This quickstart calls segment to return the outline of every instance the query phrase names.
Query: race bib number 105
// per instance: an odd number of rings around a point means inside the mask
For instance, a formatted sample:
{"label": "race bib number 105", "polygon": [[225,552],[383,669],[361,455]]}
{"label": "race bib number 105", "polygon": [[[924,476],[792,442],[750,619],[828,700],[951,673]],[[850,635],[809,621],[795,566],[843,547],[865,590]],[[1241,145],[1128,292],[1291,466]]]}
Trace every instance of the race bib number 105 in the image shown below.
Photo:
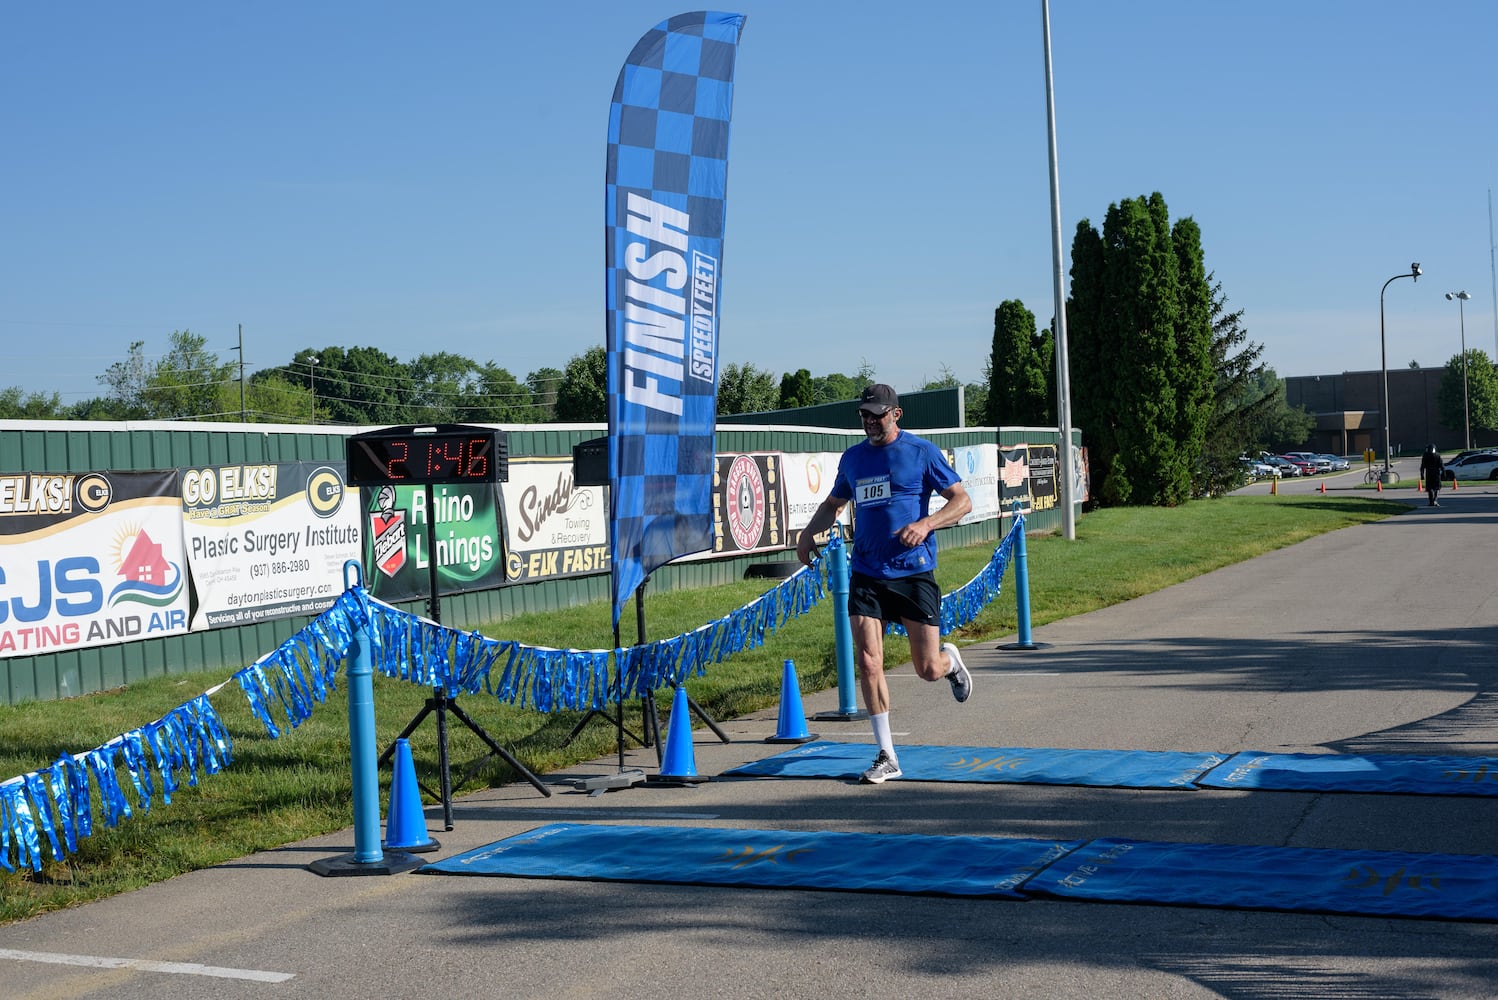
{"label": "race bib number 105", "polygon": [[888,502],[891,496],[889,475],[858,480],[855,486],[855,503],[859,505],[880,504]]}

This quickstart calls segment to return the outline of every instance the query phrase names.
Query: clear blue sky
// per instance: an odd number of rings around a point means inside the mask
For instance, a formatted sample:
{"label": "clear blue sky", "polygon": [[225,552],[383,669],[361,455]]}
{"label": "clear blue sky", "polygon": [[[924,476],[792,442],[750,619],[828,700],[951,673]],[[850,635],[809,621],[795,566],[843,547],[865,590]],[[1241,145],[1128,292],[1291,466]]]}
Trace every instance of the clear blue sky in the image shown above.
{"label": "clear blue sky", "polygon": [[[286,364],[300,347],[373,345],[405,361],[438,349],[498,363],[520,377],[603,343],[603,172],[607,108],[622,61],[643,31],[690,6],[653,3],[173,3],[7,3],[0,13],[0,385],[61,392],[64,403],[103,393],[95,377],[142,339],[147,357],[165,352],[171,331],[190,328],[231,361],[241,323],[249,370]],[[1498,4],[1483,0],[1418,4],[1360,0],[1228,4],[1183,0],[1054,0],[1051,11],[1065,247],[1082,217],[1099,224],[1111,202],[1160,190],[1173,213],[1201,224],[1208,266],[1281,376],[1378,368],[1380,285],[1418,259],[1427,276],[1390,285],[1386,298],[1389,366],[1442,364],[1459,350],[1459,312],[1442,294],[1465,288],[1467,345],[1496,352],[1487,191],[1497,182]],[[771,370],[853,373],[864,360],[900,390],[950,371],[976,381],[989,352],[994,307],[1017,297],[1045,324],[1053,313],[1042,35],[1039,0],[945,3],[748,1],[719,8],[748,14],[737,67],[723,278],[721,358]]]}

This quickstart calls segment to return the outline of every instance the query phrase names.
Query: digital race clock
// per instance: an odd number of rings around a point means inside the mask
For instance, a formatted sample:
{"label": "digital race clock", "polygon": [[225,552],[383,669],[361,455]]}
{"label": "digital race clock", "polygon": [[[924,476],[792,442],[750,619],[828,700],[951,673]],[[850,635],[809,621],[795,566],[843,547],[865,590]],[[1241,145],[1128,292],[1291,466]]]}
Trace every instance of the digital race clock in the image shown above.
{"label": "digital race clock", "polygon": [[346,445],[347,481],[354,486],[492,483],[507,481],[508,468],[506,432],[484,427],[456,424],[431,426],[392,427],[350,436]]}

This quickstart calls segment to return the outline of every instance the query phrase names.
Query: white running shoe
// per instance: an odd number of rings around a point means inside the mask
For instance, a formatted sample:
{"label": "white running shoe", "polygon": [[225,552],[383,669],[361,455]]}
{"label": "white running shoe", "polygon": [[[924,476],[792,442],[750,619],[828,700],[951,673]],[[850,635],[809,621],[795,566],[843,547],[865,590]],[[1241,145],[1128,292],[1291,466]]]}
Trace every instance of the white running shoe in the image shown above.
{"label": "white running shoe", "polygon": [[903,773],[898,764],[897,759],[881,748],[873,763],[861,776],[861,783],[878,784],[890,779],[899,779]]}
{"label": "white running shoe", "polygon": [[972,691],[972,678],[970,672],[965,665],[956,646],[951,643],[944,643],[941,648],[947,653],[951,661],[951,668],[946,677],[951,684],[953,695],[959,703],[967,701]]}

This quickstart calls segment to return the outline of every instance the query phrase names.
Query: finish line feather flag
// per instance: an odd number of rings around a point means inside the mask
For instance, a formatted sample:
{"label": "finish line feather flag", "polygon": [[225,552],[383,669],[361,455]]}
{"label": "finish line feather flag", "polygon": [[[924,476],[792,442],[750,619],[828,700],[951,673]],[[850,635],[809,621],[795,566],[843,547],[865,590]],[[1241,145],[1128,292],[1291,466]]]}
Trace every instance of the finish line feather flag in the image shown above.
{"label": "finish line feather flag", "polygon": [[613,620],[616,630],[623,605],[651,571],[677,557],[711,548],[719,303],[729,137],[736,49],[745,18],[731,13],[697,12],[676,15],[645,34],[630,53],[616,85],[609,117],[606,196],[606,262],[609,454]]}

